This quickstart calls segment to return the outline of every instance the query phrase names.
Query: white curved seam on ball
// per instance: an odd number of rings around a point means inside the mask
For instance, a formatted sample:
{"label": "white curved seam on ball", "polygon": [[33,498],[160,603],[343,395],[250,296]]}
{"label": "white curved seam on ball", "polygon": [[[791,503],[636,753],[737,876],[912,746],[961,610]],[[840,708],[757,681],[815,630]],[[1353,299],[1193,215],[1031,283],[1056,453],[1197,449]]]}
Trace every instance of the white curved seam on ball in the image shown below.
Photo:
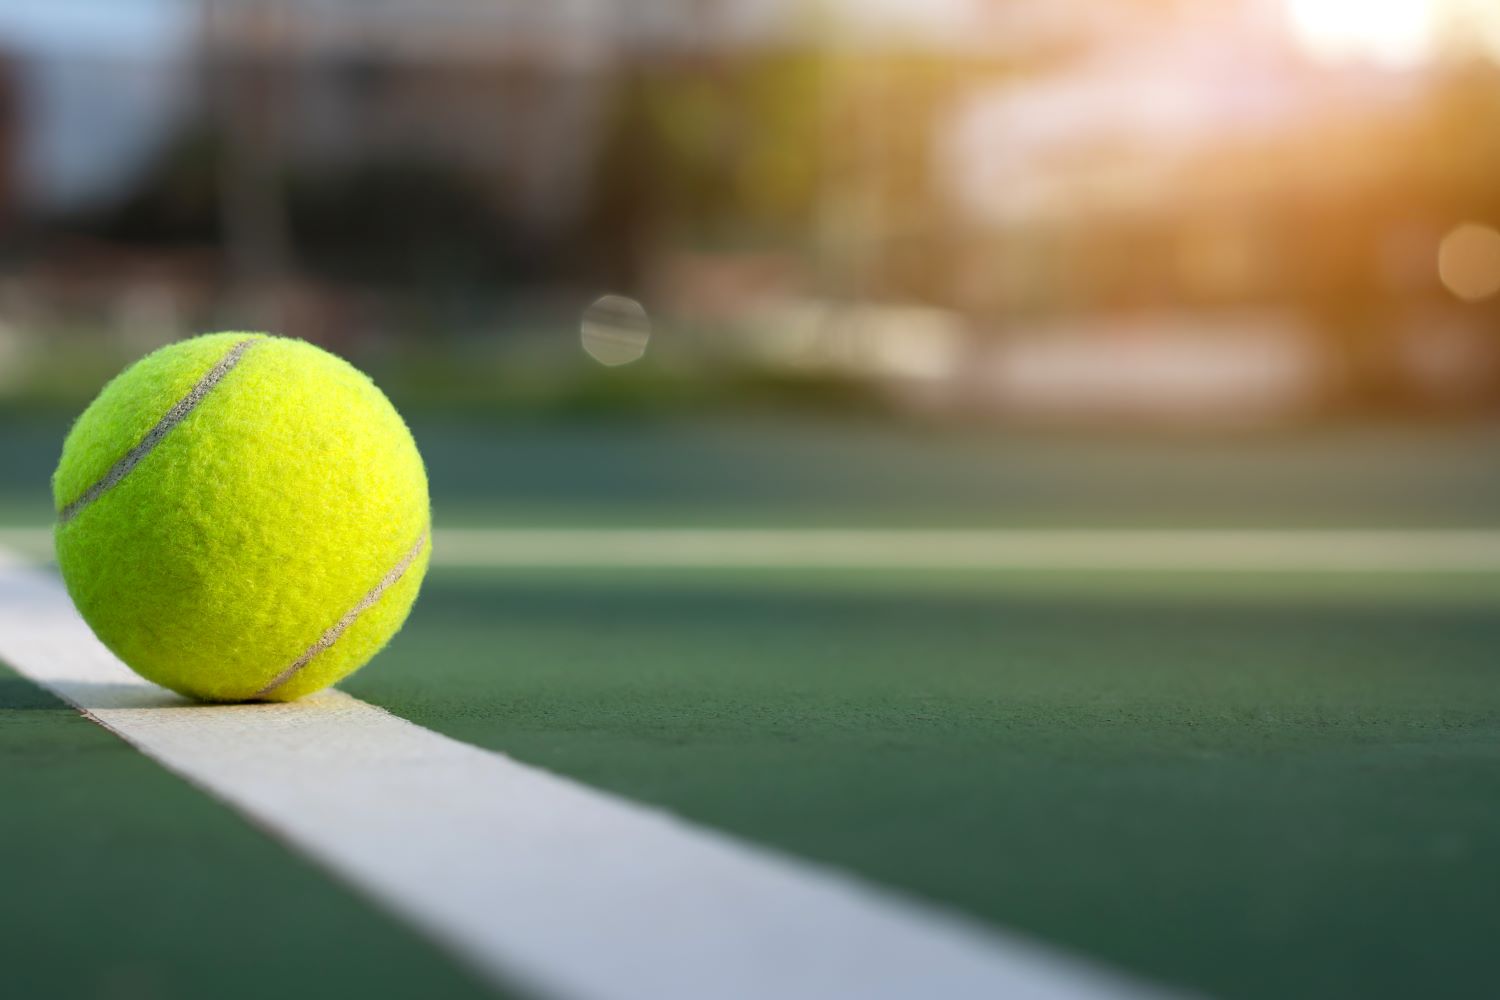
{"label": "white curved seam on ball", "polygon": [[111,467],[106,474],[75,500],[63,508],[59,514],[59,522],[65,524],[128,475],[177,425],[181,423],[238,363],[245,352],[262,338],[247,338],[236,343],[158,422],[137,445]]}
{"label": "white curved seam on ball", "polygon": [[363,612],[377,602],[384,592],[401,579],[420,554],[428,542],[430,531],[424,530],[417,542],[389,572],[352,608],[347,612],[295,661],[280,673],[269,683],[249,698],[254,699],[265,698],[292,678],[319,654],[332,646]]}

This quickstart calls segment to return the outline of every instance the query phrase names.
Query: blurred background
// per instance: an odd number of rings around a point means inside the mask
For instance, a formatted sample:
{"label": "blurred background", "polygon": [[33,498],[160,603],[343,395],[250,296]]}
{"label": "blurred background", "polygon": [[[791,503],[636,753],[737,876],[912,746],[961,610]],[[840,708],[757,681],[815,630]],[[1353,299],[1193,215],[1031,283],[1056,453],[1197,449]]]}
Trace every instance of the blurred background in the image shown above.
{"label": "blurred background", "polygon": [[992,441],[1012,428],[1194,433],[1336,426],[1488,426],[1500,408],[1500,13],[1492,0],[565,0],[537,3],[493,0],[0,0],[0,411],[14,430],[34,415],[71,415],[126,361],[172,338],[215,329],[269,329],[325,344],[371,372],[409,414],[654,416],[692,422],[740,412],[938,426]]}

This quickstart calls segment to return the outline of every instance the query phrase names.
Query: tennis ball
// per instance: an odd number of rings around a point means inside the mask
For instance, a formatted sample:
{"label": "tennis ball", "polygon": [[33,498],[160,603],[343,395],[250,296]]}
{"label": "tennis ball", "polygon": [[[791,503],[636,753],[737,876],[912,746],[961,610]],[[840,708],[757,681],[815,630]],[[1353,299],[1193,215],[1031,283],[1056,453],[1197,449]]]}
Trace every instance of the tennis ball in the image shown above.
{"label": "tennis ball", "polygon": [[75,605],[102,643],[141,676],[185,695],[207,701],[290,700],[324,688],[364,665],[400,629],[417,594],[431,551],[426,473],[412,437],[395,409],[367,377],[339,358],[304,342],[251,333],[218,333],[173,343],[143,358],[111,381],[72,426],[53,479],[58,564]]}

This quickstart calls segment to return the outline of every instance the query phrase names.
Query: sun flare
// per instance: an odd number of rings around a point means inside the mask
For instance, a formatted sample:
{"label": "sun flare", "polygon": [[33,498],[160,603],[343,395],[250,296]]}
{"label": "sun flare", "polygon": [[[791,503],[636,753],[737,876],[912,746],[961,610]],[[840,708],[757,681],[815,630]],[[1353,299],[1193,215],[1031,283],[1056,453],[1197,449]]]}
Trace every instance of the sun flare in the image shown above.
{"label": "sun flare", "polygon": [[1419,62],[1428,54],[1441,0],[1285,0],[1291,31],[1312,56],[1324,59],[1367,59],[1386,64],[1403,65]]}

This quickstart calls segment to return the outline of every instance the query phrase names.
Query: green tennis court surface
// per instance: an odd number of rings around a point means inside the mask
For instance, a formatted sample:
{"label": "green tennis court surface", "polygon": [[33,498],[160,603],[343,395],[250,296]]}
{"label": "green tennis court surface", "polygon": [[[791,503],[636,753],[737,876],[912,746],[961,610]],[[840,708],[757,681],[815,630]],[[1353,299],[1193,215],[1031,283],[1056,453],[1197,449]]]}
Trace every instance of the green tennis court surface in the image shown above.
{"label": "green tennis court surface", "polygon": [[1173,982],[1229,996],[1413,995],[1438,984],[1484,994],[1496,970],[1490,893],[1500,871],[1500,689],[1492,672],[1500,618],[1490,610],[1450,611],[1391,602],[1239,604],[1185,597],[1062,599],[923,592],[866,594],[783,588],[464,578],[438,576],[426,618],[391,656],[390,669],[361,676],[350,689],[415,721],[767,842],[834,863]]}
{"label": "green tennis court surface", "polygon": [[[1276,575],[667,570],[437,569],[400,640],[345,689],[412,722],[791,854],[829,864],[995,926],[1041,939],[1169,986],[1225,997],[1491,996],[1500,974],[1493,886],[1500,884],[1500,581],[1493,573],[1386,577]],[[1489,432],[1432,432],[1251,443],[1221,452],[1192,441],[1125,447],[899,440],[875,463],[880,435],[835,428],[800,436],[754,427],[673,436],[573,428],[428,436],[437,510],[480,524],[491,496],[497,523],[635,523],[678,523],[684,510],[727,524],[742,501],[768,522],[1033,524],[1160,523],[1414,527],[1495,525],[1500,485]],[[19,678],[0,675],[0,827],[7,879],[0,906],[6,981],[22,995],[173,996],[294,994],[314,971],[325,996],[464,996],[485,991],[428,942],[229,811]],[[11,465],[34,473],[46,448],[20,441]],[[37,505],[29,486],[6,496],[23,513]],[[1076,498],[1048,518],[1050,495]]]}

